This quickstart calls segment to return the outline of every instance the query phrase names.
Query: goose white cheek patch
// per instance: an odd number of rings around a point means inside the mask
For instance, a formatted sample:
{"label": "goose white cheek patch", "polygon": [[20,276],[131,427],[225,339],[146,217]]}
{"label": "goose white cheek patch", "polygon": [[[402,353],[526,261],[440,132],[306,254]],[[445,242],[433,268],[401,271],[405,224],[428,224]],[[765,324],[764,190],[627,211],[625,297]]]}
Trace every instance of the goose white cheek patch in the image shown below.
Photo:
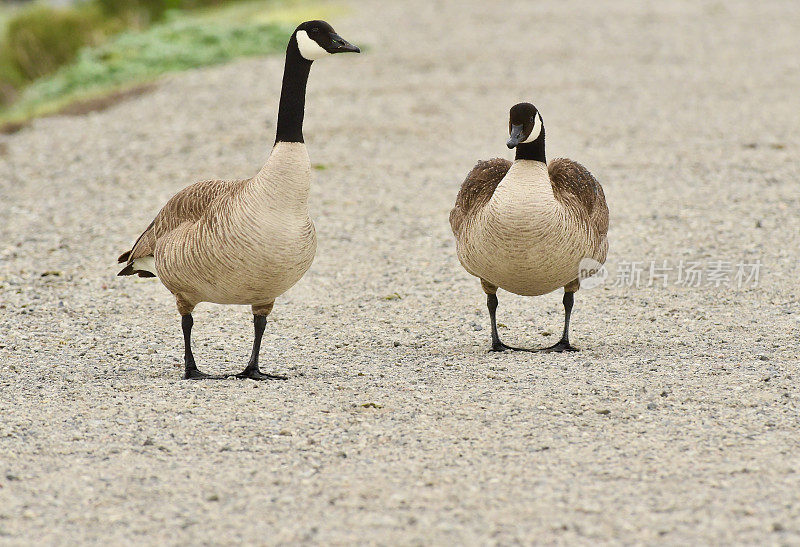
{"label": "goose white cheek patch", "polygon": [[527,143],[532,142],[538,138],[541,132],[542,125],[541,116],[537,113],[533,129],[528,137],[523,143]]}
{"label": "goose white cheek patch", "polygon": [[330,54],[312,39],[308,35],[306,31],[302,30],[296,33],[296,37],[298,46],[301,56],[310,61],[317,60]]}

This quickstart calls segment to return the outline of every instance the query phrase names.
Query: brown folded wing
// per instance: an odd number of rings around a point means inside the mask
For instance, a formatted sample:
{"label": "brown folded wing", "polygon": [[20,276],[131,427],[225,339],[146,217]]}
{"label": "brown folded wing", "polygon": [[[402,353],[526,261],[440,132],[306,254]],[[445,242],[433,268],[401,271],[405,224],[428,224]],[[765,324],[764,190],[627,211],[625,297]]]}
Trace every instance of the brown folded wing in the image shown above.
{"label": "brown folded wing", "polygon": [[604,238],[607,234],[609,217],[603,189],[599,183],[589,171],[582,165],[569,159],[560,158],[551,161],[548,166],[548,170],[555,197],[564,205],[575,209],[580,217],[585,218],[597,238]]}
{"label": "brown folded wing", "polygon": [[488,203],[501,180],[505,177],[512,164],[509,160],[495,158],[485,161],[479,161],[467,176],[462,185],[453,208],[450,213],[450,223],[453,233],[458,237],[465,219],[476,210]]}
{"label": "brown folded wing", "polygon": [[231,190],[239,181],[208,180],[196,183],[185,188],[173,196],[159,212],[149,226],[139,237],[131,249],[118,257],[120,263],[127,262],[126,267],[117,275],[132,275],[137,273],[142,277],[151,277],[151,273],[133,269],[133,263],[136,259],[153,255],[157,240],[186,222],[196,222],[206,213],[212,203],[220,196]]}

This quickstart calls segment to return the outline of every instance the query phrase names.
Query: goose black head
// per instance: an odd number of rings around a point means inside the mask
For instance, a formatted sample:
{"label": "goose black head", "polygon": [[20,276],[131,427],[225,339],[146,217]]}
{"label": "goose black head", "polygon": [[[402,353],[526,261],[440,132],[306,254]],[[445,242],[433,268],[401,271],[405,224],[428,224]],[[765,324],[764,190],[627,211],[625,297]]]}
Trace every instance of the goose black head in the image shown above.
{"label": "goose black head", "polygon": [[360,53],[360,49],[356,46],[350,43],[345,40],[335,32],[331,25],[324,21],[318,20],[314,20],[305,22],[299,25],[295,31],[295,35],[299,51],[302,57],[310,61],[314,61],[331,54],[350,52]]}
{"label": "goose black head", "polygon": [[519,144],[533,142],[543,133],[542,122],[541,116],[535,106],[529,103],[520,103],[515,105],[510,109],[509,122],[509,131],[510,137],[507,143],[509,149],[516,148]]}

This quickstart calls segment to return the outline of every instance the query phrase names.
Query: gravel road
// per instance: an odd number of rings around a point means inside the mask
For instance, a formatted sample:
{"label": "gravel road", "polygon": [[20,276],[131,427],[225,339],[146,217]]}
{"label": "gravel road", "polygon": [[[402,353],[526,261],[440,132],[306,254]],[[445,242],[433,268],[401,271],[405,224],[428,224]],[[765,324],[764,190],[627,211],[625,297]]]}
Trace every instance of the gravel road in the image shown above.
{"label": "gravel road", "polygon": [[[800,290],[800,163],[800,4],[793,2],[510,2],[361,0],[333,23],[342,36],[368,48],[362,56],[340,56],[314,64],[309,85],[306,139],[315,169],[310,205],[320,239],[317,259],[306,277],[275,304],[262,347],[263,370],[288,373],[288,382],[181,382],[182,342],[174,299],[156,280],[116,278],[116,261],[173,192],[198,179],[250,177],[263,163],[272,142],[282,66],[281,57],[246,60],[166,78],[151,92],[88,116],[45,118],[0,142],[0,543],[287,544],[735,543],[800,544]],[[525,99],[541,108],[551,157],[568,156],[588,166],[603,184],[611,212],[609,275],[604,285],[577,293],[571,336],[579,354],[489,354],[489,322],[480,285],[459,266],[447,217],[462,179],[477,159],[511,155],[505,148],[508,107]],[[195,315],[195,355],[206,372],[238,372],[246,362],[252,337],[249,308],[200,305]],[[529,299],[501,292],[498,316],[507,343],[538,347],[555,343],[563,319],[559,293]],[[735,276],[758,263],[758,285]]]}

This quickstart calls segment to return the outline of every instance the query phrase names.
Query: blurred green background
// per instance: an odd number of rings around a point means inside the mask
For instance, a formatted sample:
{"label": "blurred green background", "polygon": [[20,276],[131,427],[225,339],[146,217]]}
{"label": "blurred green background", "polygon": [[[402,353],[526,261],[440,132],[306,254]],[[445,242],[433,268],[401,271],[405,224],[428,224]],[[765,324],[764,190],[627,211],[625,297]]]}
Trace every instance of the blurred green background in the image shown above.
{"label": "blurred green background", "polygon": [[303,0],[88,0],[48,2],[12,2],[0,0],[0,123],[15,122],[55,112],[74,101],[98,96],[148,82],[165,73],[223,62],[239,56],[261,55],[282,51],[295,24],[305,18],[327,16],[333,9],[331,5],[322,7]]}

